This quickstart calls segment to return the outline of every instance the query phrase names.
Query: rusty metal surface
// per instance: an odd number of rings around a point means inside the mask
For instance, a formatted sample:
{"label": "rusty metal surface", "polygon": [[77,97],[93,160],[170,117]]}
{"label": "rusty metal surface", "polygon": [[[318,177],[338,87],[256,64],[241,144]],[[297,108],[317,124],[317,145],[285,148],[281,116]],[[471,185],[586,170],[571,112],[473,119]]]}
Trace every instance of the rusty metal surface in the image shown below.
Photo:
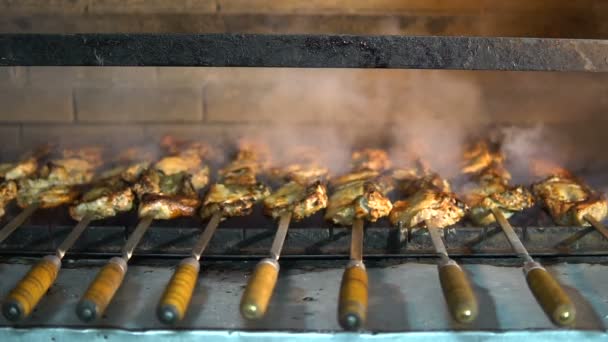
{"label": "rusty metal surface", "polygon": [[608,71],[608,40],[529,38],[424,36],[301,35],[227,34],[22,34],[1,34],[0,39],[0,66],[204,66],[229,67],[374,68],[447,69],[480,70],[581,71]]}

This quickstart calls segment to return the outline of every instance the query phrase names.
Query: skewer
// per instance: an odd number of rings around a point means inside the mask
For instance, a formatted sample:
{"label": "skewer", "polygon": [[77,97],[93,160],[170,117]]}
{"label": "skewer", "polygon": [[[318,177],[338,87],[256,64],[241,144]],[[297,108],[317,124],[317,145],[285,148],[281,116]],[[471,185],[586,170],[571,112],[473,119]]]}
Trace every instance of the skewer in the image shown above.
{"label": "skewer", "polygon": [[24,209],[8,223],[0,230],[0,244],[17,229],[41,206],[38,202],[34,204],[30,205]]}
{"label": "skewer", "polygon": [[85,322],[89,322],[102,315],[118,289],[121,285],[127,270],[127,264],[139,242],[154,220],[152,216],[148,216],[141,219],[133,232],[129,237],[122,249],[120,257],[113,257],[102,268],[81,299],[78,304],[76,310],[78,317]]}
{"label": "skewer", "polygon": [[450,313],[455,320],[461,323],[470,323],[476,319],[478,312],[478,307],[477,300],[466,275],[458,264],[454,260],[450,259],[438,229],[428,219],[425,223],[431,237],[434,248],[439,258],[438,267],[440,282]]}
{"label": "skewer", "polygon": [[210,219],[208,223],[191,252],[191,256],[182,260],[177,267],[162,296],[157,309],[157,315],[159,320],[166,324],[173,324],[180,320],[184,317],[190,303],[197,280],[200,268],[199,261],[203,253],[213,236],[222,218],[222,214],[219,210]]}
{"label": "skewer", "polygon": [[287,233],[292,215],[291,210],[280,216],[277,230],[270,251],[270,257],[261,260],[257,265],[247,284],[246,288],[241,299],[240,308],[241,315],[247,319],[260,319],[265,315],[277,281],[280,267],[278,262]]}
{"label": "skewer", "polygon": [[562,326],[568,325],[574,322],[576,314],[575,308],[571,300],[558,283],[544,267],[539,263],[534,261],[523,245],[510,224],[499,209],[491,208],[492,212],[503,231],[513,249],[520,258],[524,260],[524,272],[528,284],[531,291],[545,312],[555,324]]}
{"label": "skewer", "polygon": [[339,297],[338,318],[340,325],[347,330],[356,330],[362,327],[366,321],[368,302],[368,278],[362,256],[364,228],[364,221],[361,219],[356,219],[353,224],[351,235],[350,261],[346,267],[342,278]]}
{"label": "skewer", "polygon": [[7,296],[2,307],[2,311],[5,317],[11,321],[18,321],[30,315],[43,296],[54,282],[57,276],[61,266],[61,261],[65,254],[73,245],[88,226],[92,220],[92,216],[87,215],[76,225],[56,250],[55,255],[47,255],[30,269],[29,271],[20,281]]}
{"label": "skewer", "polygon": [[608,228],[603,224],[597,220],[592,216],[590,214],[586,214],[584,217],[585,220],[591,224],[593,228],[599,232],[605,239],[608,239]]}

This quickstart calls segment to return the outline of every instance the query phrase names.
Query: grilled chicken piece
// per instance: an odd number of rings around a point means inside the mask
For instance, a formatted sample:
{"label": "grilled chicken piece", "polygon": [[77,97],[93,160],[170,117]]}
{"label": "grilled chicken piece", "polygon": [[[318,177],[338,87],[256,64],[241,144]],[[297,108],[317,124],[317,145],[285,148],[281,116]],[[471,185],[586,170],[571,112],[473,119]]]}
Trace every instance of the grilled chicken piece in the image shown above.
{"label": "grilled chicken piece", "polygon": [[151,216],[155,219],[171,219],[183,216],[193,216],[200,205],[197,190],[193,185],[191,181],[192,176],[185,172],[181,172],[169,175],[165,174],[162,170],[151,168],[142,175],[138,183],[134,185],[133,190],[137,195],[140,200],[139,211],[139,217]]}
{"label": "grilled chicken piece", "polygon": [[424,225],[425,221],[431,222],[435,227],[444,228],[453,225],[459,221],[465,216],[467,209],[466,205],[457,199],[457,197],[451,192],[449,183],[434,173],[431,173],[414,180],[408,178],[405,184],[400,187],[406,198],[395,203],[389,217],[392,224],[396,225],[400,224],[409,228]]}
{"label": "grilled chicken piece", "polygon": [[34,174],[38,168],[38,159],[34,157],[31,157],[17,163],[6,163],[0,164],[0,178],[7,180],[15,180],[23,178],[28,177]]}
{"label": "grilled chicken piece", "polygon": [[227,217],[236,216],[245,216],[251,214],[254,204],[263,199],[270,194],[269,188],[260,183],[252,184],[225,184],[219,183],[212,185],[203,202],[203,206],[201,212],[201,217],[206,218],[210,217],[215,213],[221,211],[223,216]]}
{"label": "grilled chicken piece", "polygon": [[225,167],[218,171],[219,178],[219,183],[212,185],[204,199],[201,211],[201,217],[206,218],[210,217],[217,212],[221,212],[223,217],[238,216],[244,216],[250,214],[255,203],[263,199],[270,194],[269,188],[263,184],[257,182],[256,174],[261,170],[266,168],[263,164],[267,159],[264,147],[241,142],[235,159]]}
{"label": "grilled chicken piece", "polygon": [[17,194],[17,186],[16,182],[11,180],[7,180],[0,183],[0,217],[4,216],[6,207],[12,200],[16,198]]}
{"label": "grilled chicken piece", "polygon": [[549,212],[555,222],[559,225],[591,226],[591,224],[585,219],[585,215],[589,215],[599,221],[605,219],[608,213],[608,205],[606,199],[601,195],[593,191],[582,182],[563,171],[562,175],[555,175],[533,185],[532,189],[534,194],[543,204]]}
{"label": "grilled chicken piece", "polygon": [[73,202],[77,198],[79,193],[74,186],[84,184],[90,182],[94,175],[95,169],[101,165],[101,148],[95,147],[84,147],[84,148],[72,150],[63,150],[61,159],[54,159],[41,168],[34,177],[20,179],[18,183],[18,189],[17,202],[19,206],[23,208],[38,202],[42,208],[50,208]]}
{"label": "grilled chicken piece", "polygon": [[470,207],[469,216],[474,223],[478,225],[485,226],[494,223],[496,220],[491,210],[493,208],[500,210],[504,216],[508,219],[517,212],[524,210],[533,206],[534,202],[533,196],[528,189],[523,186],[509,186],[508,179],[504,175],[507,171],[501,171],[501,167],[497,165],[496,167],[491,166],[478,175],[478,180],[477,185],[473,189],[465,190],[465,201]]}
{"label": "grilled chicken piece", "polygon": [[464,152],[464,156],[465,164],[462,168],[462,173],[469,174],[476,174],[487,168],[492,164],[502,165],[504,158],[503,153],[491,151],[486,141],[482,140],[476,143]]}
{"label": "grilled chicken piece", "polygon": [[276,219],[286,212],[292,212],[292,219],[298,221],[312,215],[327,206],[328,199],[326,187],[320,181],[304,184],[294,180],[287,183],[282,186],[276,191],[264,199],[264,208],[265,214],[271,216]]}
{"label": "grilled chicken piece", "polygon": [[355,152],[351,155],[353,172],[336,178],[332,182],[334,192],[330,197],[325,215],[325,219],[340,225],[352,225],[356,219],[364,219],[374,222],[380,218],[388,215],[392,208],[392,204],[386,195],[394,187],[394,183],[390,177],[379,174],[390,166],[390,162],[385,151],[367,149]]}
{"label": "grilled chicken piece", "polygon": [[79,221],[87,215],[92,215],[92,219],[96,220],[115,216],[120,213],[128,211],[132,209],[135,198],[134,194],[131,190],[129,185],[119,175],[101,181],[88,191],[83,194],[78,203],[70,207],[70,214],[73,219]]}

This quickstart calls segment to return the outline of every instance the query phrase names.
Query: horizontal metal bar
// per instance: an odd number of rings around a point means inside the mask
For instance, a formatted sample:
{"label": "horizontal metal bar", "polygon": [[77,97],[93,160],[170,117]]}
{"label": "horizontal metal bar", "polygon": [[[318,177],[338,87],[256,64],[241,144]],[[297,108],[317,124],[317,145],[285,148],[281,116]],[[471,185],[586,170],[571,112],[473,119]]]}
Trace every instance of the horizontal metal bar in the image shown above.
{"label": "horizontal metal bar", "polygon": [[488,70],[566,71],[608,71],[608,40],[529,38],[422,36],[372,36],[326,35],[192,34],[1,34],[0,38],[0,66],[202,66],[225,67],[287,67],[310,68],[386,68]]}

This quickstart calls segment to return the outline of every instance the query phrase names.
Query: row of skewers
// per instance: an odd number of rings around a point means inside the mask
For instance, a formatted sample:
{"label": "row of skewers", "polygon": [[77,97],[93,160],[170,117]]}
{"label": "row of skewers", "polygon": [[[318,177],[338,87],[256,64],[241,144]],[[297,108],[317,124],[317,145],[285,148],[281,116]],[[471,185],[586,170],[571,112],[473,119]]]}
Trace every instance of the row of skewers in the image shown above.
{"label": "row of skewers", "polygon": [[[120,256],[112,258],[103,266],[78,303],[76,313],[84,321],[91,321],[103,314],[122,282],[135,248],[154,220],[170,220],[178,217],[199,215],[208,222],[189,256],[179,263],[158,305],[158,319],[170,325],[184,318],[192,297],[200,269],[200,259],[220,223],[229,217],[250,215],[255,204],[262,202],[265,214],[279,221],[268,259],[261,260],[253,271],[242,297],[240,311],[245,319],[259,319],[266,314],[279,273],[279,259],[290,221],[304,219],[324,209],[324,217],[335,224],[352,227],[350,260],[342,277],[337,319],[346,330],[360,329],[366,321],[368,279],[363,259],[363,234],[365,222],[387,217],[394,226],[402,228],[427,228],[439,257],[439,277],[448,307],[455,320],[466,323],[475,320],[478,311],[476,299],[465,273],[455,261],[449,258],[439,229],[451,226],[467,217],[480,227],[499,223],[514,250],[524,261],[524,272],[531,290],[549,317],[558,325],[571,324],[575,318],[575,307],[560,286],[542,266],[530,257],[507,221],[513,214],[531,207],[536,200],[542,203],[557,224],[604,228],[600,223],[608,213],[606,200],[564,169],[553,168],[547,172],[548,177],[530,188],[510,185],[510,173],[506,170],[504,155],[484,140],[466,149],[462,171],[474,185],[464,188],[462,199],[453,193],[449,182],[430,170],[421,158],[414,156],[415,166],[405,169],[393,169],[386,151],[370,149],[355,151],[351,159],[351,172],[329,179],[329,170],[318,163],[318,151],[307,149],[292,151],[285,166],[269,168],[269,154],[263,146],[245,142],[240,143],[232,160],[218,171],[216,183],[211,185],[202,199],[199,195],[210,181],[209,161],[214,157],[213,149],[201,142],[178,141],[168,137],[160,143],[165,153],[161,159],[142,149],[130,149],[111,159],[109,169],[99,171],[103,163],[102,148],[92,147],[57,152],[41,149],[17,163],[0,165],[0,207],[4,208],[14,198],[23,211],[0,230],[0,243],[38,209],[69,205],[69,213],[78,223],[53,255],[46,256],[32,268],[5,298],[1,310],[7,319],[17,321],[28,316],[55,280],[65,254],[92,221],[106,219],[137,208],[140,221],[123,246]],[[274,191],[257,179],[264,171],[282,184]],[[387,195],[396,189],[401,200],[392,203]]]}

